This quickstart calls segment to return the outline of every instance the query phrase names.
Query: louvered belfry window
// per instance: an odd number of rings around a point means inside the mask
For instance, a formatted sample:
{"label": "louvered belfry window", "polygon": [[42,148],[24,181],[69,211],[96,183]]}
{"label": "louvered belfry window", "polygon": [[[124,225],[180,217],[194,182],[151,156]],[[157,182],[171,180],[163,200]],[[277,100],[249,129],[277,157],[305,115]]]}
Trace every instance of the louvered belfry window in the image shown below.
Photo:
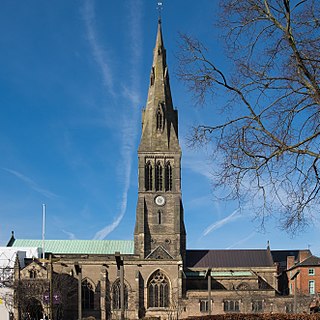
{"label": "louvered belfry window", "polygon": [[159,160],[156,165],[155,176],[155,183],[156,191],[162,191],[163,187],[163,169],[161,164]]}
{"label": "louvered belfry window", "polygon": [[172,168],[170,162],[168,162],[166,163],[165,172],[165,190],[168,191],[172,191]]}
{"label": "louvered belfry window", "polygon": [[150,161],[149,160],[145,166],[145,187],[146,191],[151,191],[152,189],[152,181],[153,177],[152,172],[152,165]]}

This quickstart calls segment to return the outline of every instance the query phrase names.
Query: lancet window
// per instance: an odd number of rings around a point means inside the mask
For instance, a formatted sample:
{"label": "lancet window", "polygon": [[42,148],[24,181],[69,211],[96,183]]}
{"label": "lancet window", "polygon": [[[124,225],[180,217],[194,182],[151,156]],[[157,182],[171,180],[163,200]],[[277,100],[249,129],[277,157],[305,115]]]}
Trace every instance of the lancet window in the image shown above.
{"label": "lancet window", "polygon": [[92,284],[86,279],[82,281],[82,308],[85,309],[94,309],[94,290]]}
{"label": "lancet window", "polygon": [[156,165],[155,172],[155,185],[156,191],[161,191],[163,188],[163,169],[162,165],[159,160]]}
{"label": "lancet window", "polygon": [[29,272],[29,275],[30,279],[34,279],[37,278],[37,271],[35,269],[31,269]]}
{"label": "lancet window", "polygon": [[172,191],[172,167],[170,163],[171,162],[167,162],[165,168],[165,190],[168,191]]}
{"label": "lancet window", "polygon": [[145,166],[145,187],[146,191],[148,191],[152,190],[152,181],[153,177],[152,172],[152,165],[150,161],[148,161]]}
{"label": "lancet window", "polygon": [[168,307],[169,305],[169,283],[167,277],[159,270],[157,270],[151,277],[148,284],[148,307]]}
{"label": "lancet window", "polygon": [[163,113],[161,109],[161,106],[159,106],[156,113],[156,127],[158,131],[159,131],[163,130],[164,124],[164,120]]}
{"label": "lancet window", "polygon": [[[119,279],[115,281],[115,282],[112,289],[112,306],[114,310],[121,309],[121,284]],[[124,286],[124,305],[125,309],[128,309],[128,288],[125,283]]]}
{"label": "lancet window", "polygon": [[162,224],[162,212],[160,209],[157,214],[158,222],[159,225]]}
{"label": "lancet window", "polygon": [[152,69],[150,77],[150,85],[153,86],[155,78],[154,66],[153,68],[152,66]]}

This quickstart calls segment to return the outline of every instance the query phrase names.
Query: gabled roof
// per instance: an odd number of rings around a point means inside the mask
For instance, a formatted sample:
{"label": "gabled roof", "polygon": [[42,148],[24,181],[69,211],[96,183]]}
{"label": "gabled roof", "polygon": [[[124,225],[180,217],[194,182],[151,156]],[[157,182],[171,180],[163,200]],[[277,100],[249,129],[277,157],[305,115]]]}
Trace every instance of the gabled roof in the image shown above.
{"label": "gabled roof", "polygon": [[173,258],[165,248],[164,249],[161,245],[157,247],[145,258],[148,259],[161,259],[172,260]]}
{"label": "gabled roof", "polygon": [[320,258],[312,255],[312,256],[309,257],[301,262],[300,265],[305,266],[320,266]]}
{"label": "gabled roof", "polygon": [[186,263],[187,267],[192,268],[239,268],[244,267],[248,268],[259,267],[271,267],[274,265],[270,250],[263,249],[261,250],[187,250],[186,257]]}
{"label": "gabled roof", "polygon": [[289,269],[290,270],[294,269],[298,267],[304,266],[309,267],[320,267],[320,258],[312,255],[299,263],[296,264]]}
{"label": "gabled roof", "polygon": [[274,261],[276,263],[279,265],[280,271],[283,271],[287,269],[287,257],[289,256],[293,256],[295,261],[296,260],[298,259],[300,250],[271,250],[271,254]]}
{"label": "gabled roof", "polygon": [[[134,245],[133,241],[129,240],[45,240],[45,251],[55,254],[113,254],[118,251],[122,254],[134,254]],[[15,239],[11,245],[13,247],[42,247],[42,240],[26,239]]]}
{"label": "gabled roof", "polygon": [[299,254],[300,250],[271,250],[271,254],[273,258],[274,262],[278,262],[279,263],[284,262],[286,263],[287,261],[287,257],[290,256],[294,256],[296,260],[297,259],[298,259]]}

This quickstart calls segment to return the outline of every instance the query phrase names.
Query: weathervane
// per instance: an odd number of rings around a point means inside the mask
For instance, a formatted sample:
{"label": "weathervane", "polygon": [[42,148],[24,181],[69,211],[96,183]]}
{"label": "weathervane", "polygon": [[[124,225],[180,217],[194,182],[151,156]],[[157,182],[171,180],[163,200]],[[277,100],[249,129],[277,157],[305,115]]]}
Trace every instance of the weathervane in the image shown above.
{"label": "weathervane", "polygon": [[157,4],[157,8],[159,17],[159,21],[161,21],[161,12],[163,8],[163,2],[162,1],[158,1]]}

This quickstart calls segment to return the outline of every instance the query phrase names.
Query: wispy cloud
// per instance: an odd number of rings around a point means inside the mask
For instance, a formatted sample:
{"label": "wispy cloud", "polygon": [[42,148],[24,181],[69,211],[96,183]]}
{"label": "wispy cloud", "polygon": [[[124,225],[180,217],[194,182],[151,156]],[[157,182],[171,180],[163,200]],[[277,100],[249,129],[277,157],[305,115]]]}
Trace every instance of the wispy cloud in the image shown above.
{"label": "wispy cloud", "polygon": [[75,234],[71,232],[65,231],[67,230],[62,230],[62,232],[66,234],[67,236],[68,234],[69,240],[77,240],[77,238]]}
{"label": "wispy cloud", "polygon": [[41,187],[33,180],[25,175],[21,173],[11,169],[5,168],[1,168],[5,171],[15,176],[21,180],[30,188],[44,196],[51,199],[57,197],[57,195],[52,192]]}
{"label": "wispy cloud", "polygon": [[209,163],[205,162],[205,161],[200,159],[196,159],[189,157],[189,158],[184,159],[182,163],[184,168],[186,168],[196,173],[201,175],[210,180],[212,180],[212,169]]}
{"label": "wispy cloud", "polygon": [[136,135],[134,128],[131,123],[129,119],[125,118],[123,121],[122,137],[121,154],[121,160],[119,164],[119,178],[118,178],[123,185],[123,189],[122,196],[120,204],[119,214],[115,218],[111,224],[109,224],[100,230],[95,234],[93,239],[103,239],[107,237],[112,231],[116,229],[122,220],[126,212],[127,206],[127,199],[128,191],[130,186],[131,168],[131,162],[133,151],[135,147],[135,143],[134,143]]}
{"label": "wispy cloud", "polygon": [[249,235],[242,239],[241,239],[233,244],[226,249],[231,249],[237,247],[241,244],[245,243],[246,242],[250,239],[256,235],[256,231],[253,231],[253,232],[249,234]]}
{"label": "wispy cloud", "polygon": [[240,210],[239,208],[235,210],[234,210],[231,214],[224,218],[212,224],[204,230],[202,236],[206,236],[207,235],[213,231],[218,229],[224,226],[229,223],[234,221],[240,218]]}
{"label": "wispy cloud", "polygon": [[94,1],[87,0],[84,4],[83,11],[83,15],[86,27],[87,35],[92,52],[93,56],[101,71],[103,77],[104,83],[109,93],[114,96],[115,95],[113,83],[113,77],[110,65],[110,60],[107,56],[105,49],[102,48],[98,39],[97,34],[95,27],[95,14]]}
{"label": "wispy cloud", "polygon": [[210,180],[212,180],[213,176],[212,175],[212,161],[209,160],[208,152],[203,148],[197,149],[195,152],[195,150],[188,147],[186,142],[184,139],[180,139],[181,143],[184,146],[183,151],[184,149],[182,164],[183,168],[188,169]]}
{"label": "wispy cloud", "polygon": [[187,200],[185,203],[188,207],[189,210],[192,209],[198,208],[204,206],[208,206],[217,205],[217,203],[213,201],[212,196],[213,195],[207,194],[202,196],[188,199]]}
{"label": "wispy cloud", "polygon": [[125,189],[126,192],[123,192],[123,196],[121,202],[120,212],[119,214],[114,220],[111,224],[109,224],[97,232],[96,233],[93,238],[95,240],[99,240],[103,239],[114,230],[117,228],[124,216],[126,211],[127,203],[127,190]]}
{"label": "wispy cloud", "polygon": [[135,148],[135,144],[137,133],[138,104],[141,100],[139,93],[138,95],[139,89],[138,84],[140,83],[137,69],[141,62],[141,27],[141,1],[137,1],[129,7],[130,11],[129,15],[130,29],[131,56],[131,60],[130,83],[123,85],[123,91],[124,96],[132,107],[124,112],[121,113],[121,121],[122,125],[120,133],[121,160],[119,161],[118,180],[123,184],[123,189],[119,213],[115,218],[111,224],[109,224],[95,234],[94,239],[103,239],[114,230],[116,229],[122,220],[126,212],[127,206],[127,197],[130,185],[130,181],[132,165],[131,161]]}

